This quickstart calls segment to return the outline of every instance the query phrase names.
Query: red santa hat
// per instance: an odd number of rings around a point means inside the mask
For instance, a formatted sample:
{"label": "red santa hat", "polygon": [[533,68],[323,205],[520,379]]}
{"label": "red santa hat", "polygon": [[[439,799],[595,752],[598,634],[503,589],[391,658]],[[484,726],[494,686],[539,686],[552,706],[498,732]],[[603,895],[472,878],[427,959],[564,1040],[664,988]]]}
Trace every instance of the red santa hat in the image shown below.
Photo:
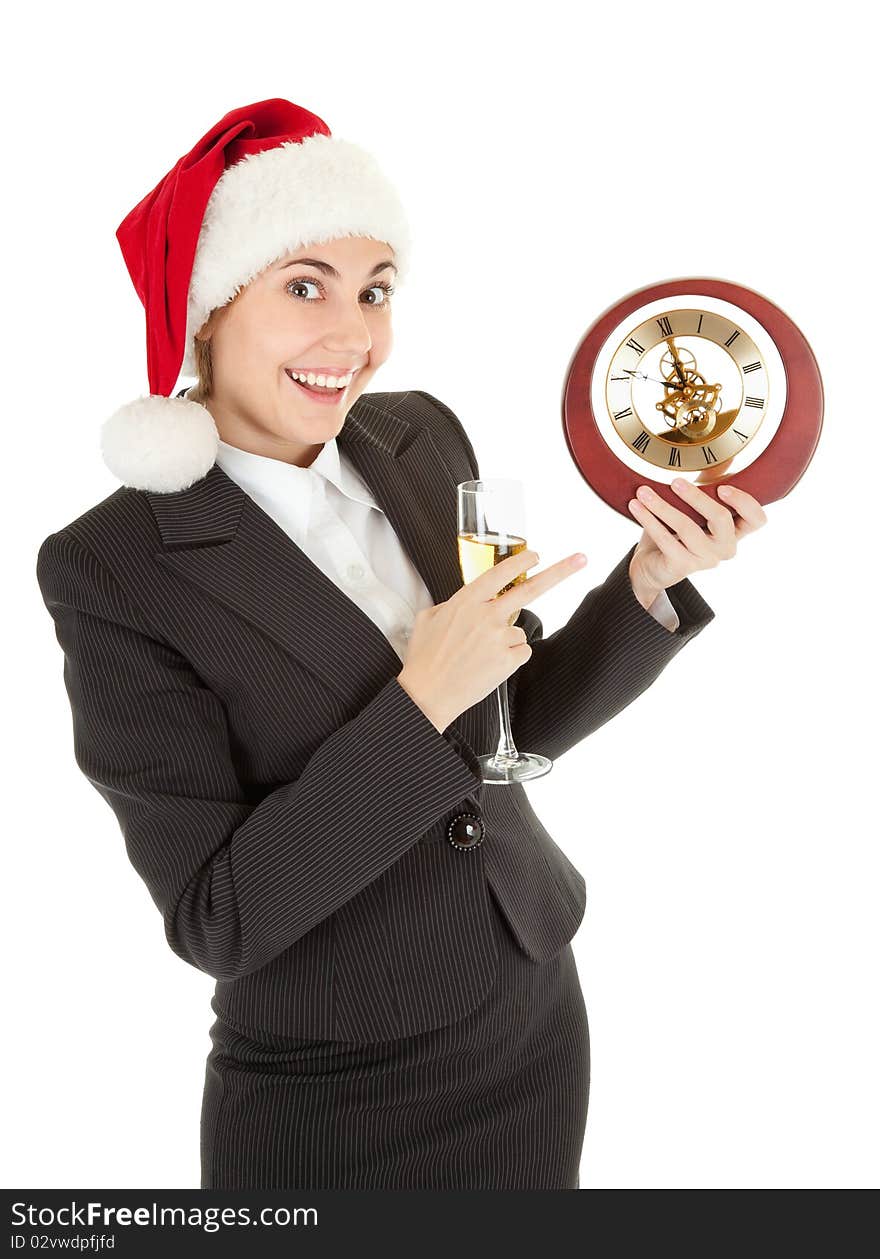
{"label": "red santa hat", "polygon": [[286,100],[275,98],[231,111],[206,133],[126,216],[116,233],[131,279],[145,309],[149,394],[119,408],[101,427],[101,449],[105,464],[126,486],[158,492],[178,492],[207,474],[216,459],[219,437],[209,410],[193,400],[170,396],[181,374],[195,375],[194,337],[213,309],[223,305],[274,261],[301,246],[356,235],[387,242],[394,251],[398,286],[408,270],[410,243],[408,224],[397,193],[370,154],[353,143],[333,136],[318,116]]}

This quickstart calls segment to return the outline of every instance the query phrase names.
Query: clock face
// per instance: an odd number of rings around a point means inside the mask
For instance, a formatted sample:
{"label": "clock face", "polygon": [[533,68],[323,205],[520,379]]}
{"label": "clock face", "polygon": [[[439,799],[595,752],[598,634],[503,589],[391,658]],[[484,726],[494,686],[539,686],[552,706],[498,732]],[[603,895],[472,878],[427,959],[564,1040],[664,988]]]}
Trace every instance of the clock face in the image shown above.
{"label": "clock face", "polygon": [[778,425],[785,398],[785,372],[771,337],[748,312],[728,302],[694,294],[657,301],[633,311],[610,332],[598,356],[592,383],[594,411],[601,431],[612,452],[632,468],[668,482],[681,474],[702,482],[725,478],[749,464],[767,445]]}
{"label": "clock face", "polygon": [[677,477],[696,483],[712,498],[719,484],[736,484],[764,505],[788,494],[810,464],[818,442],[823,420],[823,385],[815,357],[802,332],[782,310],[758,292],[727,280],[702,277],[667,280],[636,290],[613,304],[593,321],[570,359],[562,396],[562,422],[569,450],[584,479],[607,504],[631,520],[628,505],[638,486],[646,483],[677,509],[703,525],[706,518],[670,487]]}
{"label": "clock face", "polygon": [[609,415],[620,438],[654,466],[689,472],[728,462],[756,435],[768,405],[769,372],[753,339],[727,318],[701,309],[673,308],[641,322],[615,350],[606,376],[605,399]]}

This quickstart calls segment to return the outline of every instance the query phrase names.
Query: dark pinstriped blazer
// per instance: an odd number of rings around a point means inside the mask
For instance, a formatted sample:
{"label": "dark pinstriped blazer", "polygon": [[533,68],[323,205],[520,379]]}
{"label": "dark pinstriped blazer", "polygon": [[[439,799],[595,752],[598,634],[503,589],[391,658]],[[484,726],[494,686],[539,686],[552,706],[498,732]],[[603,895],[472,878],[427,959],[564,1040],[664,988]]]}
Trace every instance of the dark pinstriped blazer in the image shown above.
{"label": "dark pinstriped blazer", "polygon": [[[540,963],[571,940],[585,912],[585,881],[542,826],[522,787],[483,787],[475,757],[498,743],[494,691],[440,734],[398,683],[401,661],[381,631],[215,463],[207,475],[184,491],[162,494],[122,487],[41,543],[36,574],[62,650],[77,764],[116,814],[130,858],[162,914],[167,942],[181,958],[217,978],[215,1003],[227,1021],[252,1034],[368,1042],[411,1035],[460,1019],[485,996],[494,978],[496,955],[489,897],[493,896],[525,953]],[[519,613],[534,654],[508,681],[513,730],[518,746],[557,759],[640,695],[715,614],[687,579],[668,590],[681,625],[670,633],[637,602],[627,573],[632,547],[600,585],[590,590],[564,626],[548,637],[530,607]],[[438,603],[458,590],[456,484],[480,476],[472,446],[454,413],[424,392],[364,394],[351,408],[337,440],[377,498]],[[484,842],[465,851],[447,842],[446,827],[460,812],[475,812],[485,824]]]}

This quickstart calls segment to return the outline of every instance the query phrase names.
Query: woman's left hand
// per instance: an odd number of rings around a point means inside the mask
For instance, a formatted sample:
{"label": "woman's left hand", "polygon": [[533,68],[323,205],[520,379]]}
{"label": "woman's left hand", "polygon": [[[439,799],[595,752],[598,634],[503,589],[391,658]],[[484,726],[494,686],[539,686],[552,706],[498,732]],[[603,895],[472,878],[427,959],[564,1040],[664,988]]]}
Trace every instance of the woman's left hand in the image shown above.
{"label": "woman's left hand", "polygon": [[672,481],[671,489],[706,518],[708,527],[703,527],[686,514],[649,490],[649,497],[644,496],[645,487],[638,488],[638,499],[630,500],[629,508],[633,516],[643,527],[643,533],[630,562],[629,570],[634,590],[644,602],[697,571],[715,567],[721,562],[734,557],[739,539],[766,525],[767,516],[759,502],[747,492],[732,486],[720,486],[718,492],[721,499],[727,498],[734,513],[690,481]]}

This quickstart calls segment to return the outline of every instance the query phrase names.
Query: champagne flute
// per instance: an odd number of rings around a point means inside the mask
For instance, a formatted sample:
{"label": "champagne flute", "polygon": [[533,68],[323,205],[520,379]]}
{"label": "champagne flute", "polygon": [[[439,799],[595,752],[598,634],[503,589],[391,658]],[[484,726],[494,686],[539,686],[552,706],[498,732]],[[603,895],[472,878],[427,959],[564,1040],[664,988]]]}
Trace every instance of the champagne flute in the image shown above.
{"label": "champagne flute", "polygon": [[[460,567],[465,584],[472,581],[484,571],[526,548],[526,524],[524,491],[521,481],[506,479],[479,479],[458,484],[458,547]],[[514,745],[508,703],[506,678],[497,689],[500,735],[496,753],[479,756],[483,783],[497,785],[516,783],[544,775],[552,769],[552,760],[539,754],[519,752]],[[523,572],[499,591],[499,595],[527,578]],[[509,621],[513,625],[518,612]]]}

